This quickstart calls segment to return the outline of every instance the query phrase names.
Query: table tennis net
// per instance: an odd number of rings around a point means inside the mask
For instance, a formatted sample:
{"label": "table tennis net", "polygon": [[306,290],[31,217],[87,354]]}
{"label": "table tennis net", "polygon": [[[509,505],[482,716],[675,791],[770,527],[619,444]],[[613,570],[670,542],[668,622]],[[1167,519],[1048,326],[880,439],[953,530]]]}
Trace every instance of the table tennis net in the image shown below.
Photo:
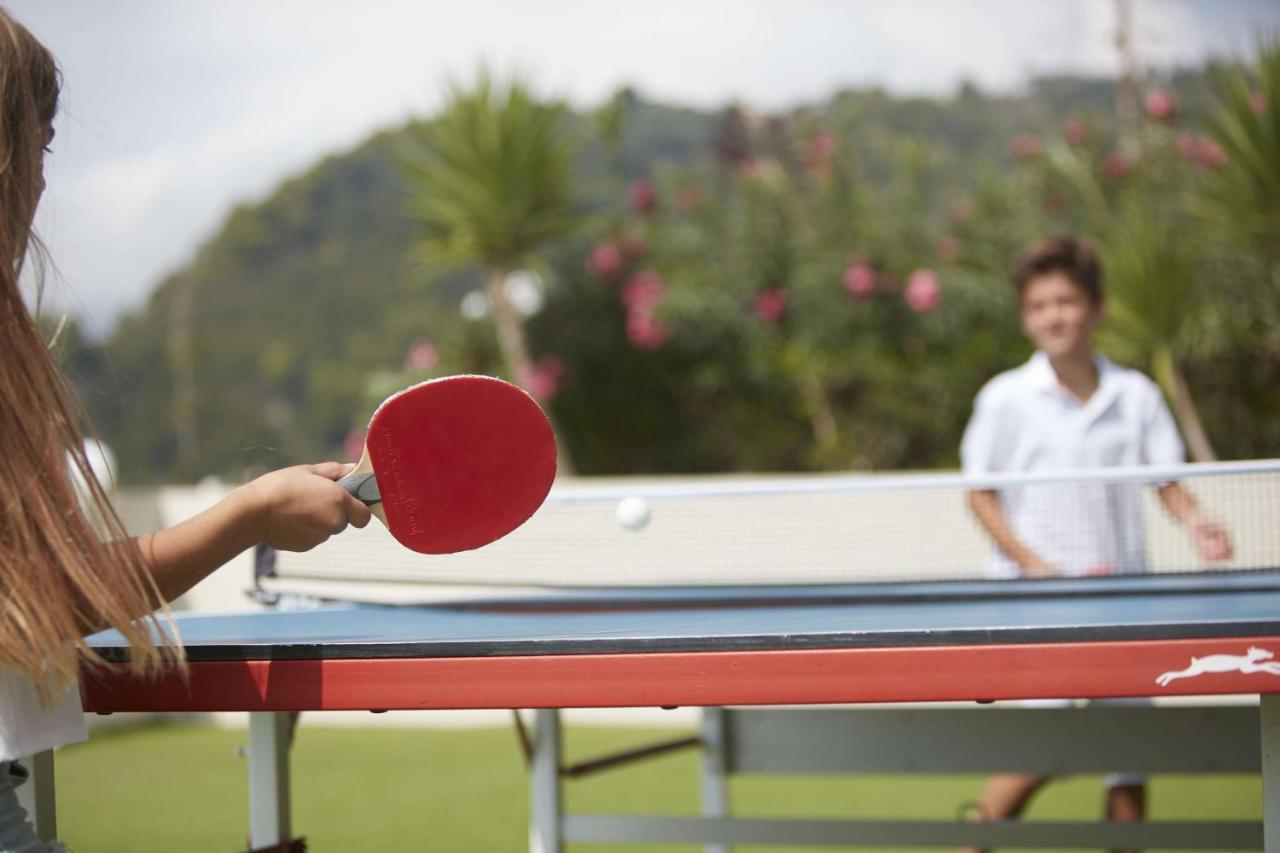
{"label": "table tennis net", "polygon": [[[349,530],[308,554],[260,554],[259,567],[269,585],[319,594],[371,598],[377,588],[451,585],[525,587],[557,586],[594,587],[816,584],[987,578],[996,574],[991,538],[976,521],[968,500],[973,491],[994,492],[1008,513],[1051,540],[1051,562],[1069,574],[1256,570],[1280,568],[1280,460],[968,478],[958,474],[762,476],[706,476],[679,478],[571,479],[559,482],[544,505],[526,524],[502,540],[475,551],[445,556],[418,555],[403,548],[376,522],[363,530]],[[1186,527],[1174,519],[1161,497],[1162,489],[1173,482],[1194,498],[1204,515],[1217,520],[1229,537],[1231,554],[1208,560]],[[647,522],[629,527],[618,522],[618,503],[629,498],[642,500]]]}

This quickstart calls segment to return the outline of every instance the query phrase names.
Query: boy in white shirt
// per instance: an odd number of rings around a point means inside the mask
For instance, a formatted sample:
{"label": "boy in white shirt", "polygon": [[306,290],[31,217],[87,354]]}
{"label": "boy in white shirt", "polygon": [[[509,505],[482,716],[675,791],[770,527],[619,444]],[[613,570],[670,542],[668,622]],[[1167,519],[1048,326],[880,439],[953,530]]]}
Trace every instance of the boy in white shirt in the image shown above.
{"label": "boy in white shirt", "polygon": [[[1104,310],[1100,263],[1089,246],[1075,237],[1040,240],[1023,253],[1015,271],[1023,330],[1038,350],[1026,364],[996,376],[979,392],[960,450],[965,474],[979,476],[1001,472],[1050,471],[1128,465],[1171,465],[1184,461],[1183,444],[1158,386],[1142,373],[1116,365],[1094,351],[1093,336]],[[969,492],[970,507],[995,544],[990,574],[995,577],[1043,577],[1145,572],[1139,487],[1119,484],[1058,483]],[[1176,482],[1159,486],[1159,497],[1171,515],[1187,529],[1202,557],[1211,560],[1228,559],[1232,548],[1225,528],[1202,513],[1194,497]],[[980,801],[980,818],[991,821],[1017,817],[1048,777],[1020,774],[998,774],[989,778]],[[1145,779],[1131,775],[1108,778],[1107,811],[1108,820],[1141,820],[1145,812]]]}

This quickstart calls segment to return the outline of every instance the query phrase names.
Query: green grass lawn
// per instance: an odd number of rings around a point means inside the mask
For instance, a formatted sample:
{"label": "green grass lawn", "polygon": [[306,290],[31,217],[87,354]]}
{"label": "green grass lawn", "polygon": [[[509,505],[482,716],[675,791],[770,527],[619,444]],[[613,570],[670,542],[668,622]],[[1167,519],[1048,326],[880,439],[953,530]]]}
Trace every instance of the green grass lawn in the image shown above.
{"label": "green grass lawn", "polygon": [[[308,838],[312,853],[521,851],[527,849],[527,789],[524,767],[513,733],[507,730],[351,729],[304,727],[299,732],[293,759],[295,830]],[[126,853],[244,850],[247,822],[246,763],[238,749],[247,742],[246,732],[176,725],[95,736],[91,742],[61,750],[58,760],[59,821],[62,839],[77,853]],[[863,777],[757,777],[734,780],[731,795],[739,815],[869,818],[904,817],[951,818],[960,802],[976,797],[980,777]],[[568,807],[575,811],[696,814],[698,757],[690,751],[567,784]],[[1234,777],[1156,777],[1151,786],[1153,818],[1261,819],[1261,780]],[[1034,804],[1031,818],[1087,819],[1098,815],[1102,787],[1097,777],[1075,777],[1051,785]],[[570,760],[673,735],[670,731],[568,728],[565,737]],[[573,853],[602,853],[608,849],[698,853],[700,847],[571,845]],[[740,849],[799,852],[799,848],[753,847]]]}

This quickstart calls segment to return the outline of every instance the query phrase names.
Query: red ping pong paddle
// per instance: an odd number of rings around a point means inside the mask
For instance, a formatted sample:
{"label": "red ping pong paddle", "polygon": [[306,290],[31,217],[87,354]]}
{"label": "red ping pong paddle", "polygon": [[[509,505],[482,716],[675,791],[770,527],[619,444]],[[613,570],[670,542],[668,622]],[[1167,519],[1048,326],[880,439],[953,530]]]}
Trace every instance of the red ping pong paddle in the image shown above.
{"label": "red ping pong paddle", "polygon": [[556,444],[549,421],[536,402],[521,388],[490,376],[464,375],[431,380],[408,388],[384,400],[371,417],[361,462],[338,483],[371,508],[398,541],[412,550],[428,554],[451,553],[479,548],[515,530],[537,510],[548,493],[556,473]]}

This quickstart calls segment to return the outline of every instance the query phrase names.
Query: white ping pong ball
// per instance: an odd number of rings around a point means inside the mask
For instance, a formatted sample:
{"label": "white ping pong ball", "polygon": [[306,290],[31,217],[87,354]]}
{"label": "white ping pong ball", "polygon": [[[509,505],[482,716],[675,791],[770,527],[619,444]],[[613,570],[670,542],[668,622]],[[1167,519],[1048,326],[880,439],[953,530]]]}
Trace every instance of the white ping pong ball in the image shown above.
{"label": "white ping pong ball", "polygon": [[615,512],[617,521],[621,526],[630,530],[639,530],[646,526],[650,519],[651,513],[648,502],[640,497],[633,496],[624,498],[618,502]]}

